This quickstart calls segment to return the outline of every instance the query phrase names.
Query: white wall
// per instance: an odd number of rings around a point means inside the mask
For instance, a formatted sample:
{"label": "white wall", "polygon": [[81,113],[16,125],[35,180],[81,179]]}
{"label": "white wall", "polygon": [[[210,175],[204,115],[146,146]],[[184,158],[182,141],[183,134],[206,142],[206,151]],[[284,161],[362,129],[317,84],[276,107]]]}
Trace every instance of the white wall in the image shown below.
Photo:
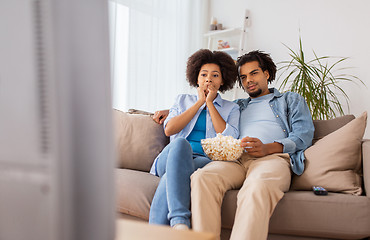
{"label": "white wall", "polygon": [[[370,112],[370,77],[369,68],[370,62],[369,58],[370,50],[370,17],[368,13],[370,9],[370,1],[364,0],[279,0],[234,0],[230,1],[210,0],[209,16],[214,16],[226,27],[241,27],[245,9],[250,9],[251,24],[247,40],[247,50],[261,49],[271,54],[276,63],[288,59],[288,52],[283,43],[296,50],[298,46],[299,29],[300,29],[306,56],[311,57],[313,49],[318,56],[328,55],[332,56],[351,57],[347,62],[348,67],[356,67],[348,72],[355,75],[365,82],[367,88],[351,84],[343,86],[350,99],[350,113],[358,116],[364,111]],[[366,130],[365,137],[370,139],[370,126]],[[246,97],[246,94],[238,90],[237,97]]]}

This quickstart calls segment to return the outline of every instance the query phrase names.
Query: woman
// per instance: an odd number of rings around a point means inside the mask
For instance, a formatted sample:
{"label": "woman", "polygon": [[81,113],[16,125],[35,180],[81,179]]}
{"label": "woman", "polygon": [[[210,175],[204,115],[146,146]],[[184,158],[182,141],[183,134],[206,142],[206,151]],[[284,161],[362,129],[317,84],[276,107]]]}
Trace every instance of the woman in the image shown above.
{"label": "woman", "polygon": [[151,169],[151,173],[161,178],[152,202],[149,217],[149,223],[169,225],[177,229],[190,229],[190,176],[195,170],[204,166],[211,161],[204,153],[200,143],[200,139],[215,137],[219,133],[237,138],[239,134],[239,108],[237,104],[222,99],[218,91],[223,92],[232,88],[237,78],[237,69],[231,57],[226,53],[201,49],[188,58],[186,76],[190,86],[197,87],[197,95],[182,94],[178,96],[175,103],[170,110],[169,114],[164,123],[165,134],[170,137],[170,142],[156,158]]}

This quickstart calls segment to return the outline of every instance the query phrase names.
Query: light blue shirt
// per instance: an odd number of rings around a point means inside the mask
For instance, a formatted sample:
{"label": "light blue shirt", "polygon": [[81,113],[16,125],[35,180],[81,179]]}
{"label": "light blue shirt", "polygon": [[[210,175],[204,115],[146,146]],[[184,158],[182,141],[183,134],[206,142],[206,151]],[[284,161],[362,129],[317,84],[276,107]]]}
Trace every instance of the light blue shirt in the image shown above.
{"label": "light blue shirt", "polygon": [[277,121],[276,117],[272,111],[269,105],[269,101],[273,98],[273,93],[259,97],[251,99],[247,108],[244,109],[241,113],[240,119],[243,119],[240,122],[240,138],[249,137],[254,137],[260,139],[262,143],[266,144],[275,142],[275,140],[285,138],[285,134],[283,130]]}
{"label": "light blue shirt", "polygon": [[[222,99],[219,93],[213,102],[216,109],[220,115],[226,123],[226,128],[221,134],[225,136],[231,136],[235,138],[239,138],[239,120],[240,114],[239,107],[236,103]],[[175,103],[170,109],[169,114],[165,121],[163,125],[165,128],[169,120],[176,116],[181,114],[196,103],[198,99],[198,95],[182,94],[177,96]],[[178,133],[170,136],[170,141],[171,141],[179,137],[187,138],[193,129],[201,111],[205,108],[206,104],[204,103],[198,110],[197,112],[190,122]],[[206,122],[206,138],[211,138],[216,137],[217,134],[214,128],[211,117],[207,107]],[[150,173],[155,174],[155,167],[157,159],[156,158],[151,168]]]}
{"label": "light blue shirt", "polygon": [[[304,170],[304,150],[311,146],[314,132],[314,127],[310,111],[304,98],[299,94],[291,92],[280,93],[277,89],[273,88],[269,91],[274,94],[272,98],[269,102],[269,105],[283,131],[286,137],[282,139],[277,139],[274,141],[283,144],[283,153],[289,153],[291,159],[290,163],[293,172],[298,175],[302,174]],[[235,101],[240,107],[240,111],[242,111],[248,107],[251,100],[251,98],[246,99],[239,99]],[[239,121],[243,121],[242,117]]]}
{"label": "light blue shirt", "polygon": [[[238,105],[230,101],[225,100],[221,98],[219,93],[213,102],[215,107],[220,115],[226,123],[226,127],[222,134],[222,135],[227,136],[232,136],[236,139],[239,135],[239,121],[240,113]],[[169,120],[176,116],[181,114],[196,103],[198,100],[198,95],[182,94],[177,97],[174,105],[170,109],[169,114],[164,123],[164,128],[165,128]],[[204,103],[199,109],[191,121],[187,125],[183,130],[178,133],[171,136],[170,140],[180,137],[186,138],[190,133],[192,131],[201,111],[205,108],[206,104]],[[207,107],[206,124],[206,138],[211,138],[216,137],[216,132],[214,128],[208,108]]]}

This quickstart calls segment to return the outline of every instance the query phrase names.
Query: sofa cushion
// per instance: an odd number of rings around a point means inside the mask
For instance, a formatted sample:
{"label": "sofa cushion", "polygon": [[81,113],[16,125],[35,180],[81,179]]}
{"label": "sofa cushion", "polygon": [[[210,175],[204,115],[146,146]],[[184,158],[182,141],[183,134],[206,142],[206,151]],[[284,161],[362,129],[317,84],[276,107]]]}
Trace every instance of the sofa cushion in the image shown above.
{"label": "sofa cushion", "polygon": [[116,177],[116,181],[117,207],[119,212],[147,220],[149,219],[149,213],[151,202],[153,198],[154,194],[159,183],[160,178],[153,175],[149,173],[138,171],[126,169],[116,169],[115,172]]}
{"label": "sofa cushion", "polygon": [[136,114],[129,114],[113,109],[115,132],[115,137],[117,149],[118,161],[117,167],[122,168],[145,171],[149,171],[153,162],[156,157],[169,142],[169,138],[165,136],[163,126],[154,122],[150,115]]}
{"label": "sofa cushion", "polygon": [[351,114],[352,115],[346,115],[334,118],[335,119],[321,120],[315,120],[313,121],[314,127],[315,128],[313,140],[313,144],[315,143],[322,138],[331,133],[342,127],[354,119],[355,119],[355,116]]}
{"label": "sofa cushion", "polygon": [[[340,239],[361,239],[370,235],[370,215],[367,210],[370,208],[370,198],[363,196],[356,196],[347,194],[335,193],[330,193],[326,196],[316,196],[310,191],[288,191],[277,205],[270,220],[269,229],[269,234],[282,234],[300,236]],[[231,229],[234,222],[238,190],[229,190],[226,194],[222,204],[222,228]]]}
{"label": "sofa cushion", "polygon": [[298,190],[311,190],[312,186],[321,186],[325,188],[329,191],[348,193],[359,195],[362,193],[361,185],[362,183],[360,174],[361,172],[361,144],[366,126],[367,118],[367,114],[365,111],[361,116],[353,120],[344,126],[326,136],[319,140],[312,146],[305,151],[305,170],[301,176],[294,176],[293,179],[291,189]]}
{"label": "sofa cushion", "polygon": [[277,206],[270,220],[270,233],[295,235],[315,237],[324,237],[336,239],[361,239],[370,235],[370,215],[368,211],[370,207],[370,198],[363,196],[356,196],[347,194],[335,193],[330,193],[326,196],[316,196],[310,191],[292,191],[285,194],[283,198]]}

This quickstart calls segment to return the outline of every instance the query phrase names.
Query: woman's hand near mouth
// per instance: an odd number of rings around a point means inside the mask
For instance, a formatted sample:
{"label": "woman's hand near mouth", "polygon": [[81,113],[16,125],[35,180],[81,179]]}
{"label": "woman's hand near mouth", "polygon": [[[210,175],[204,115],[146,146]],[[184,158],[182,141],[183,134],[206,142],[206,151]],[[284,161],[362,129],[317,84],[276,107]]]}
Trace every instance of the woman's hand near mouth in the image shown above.
{"label": "woman's hand near mouth", "polygon": [[199,100],[202,104],[206,102],[207,103],[213,103],[214,100],[217,96],[218,89],[214,88],[216,87],[210,83],[207,83],[203,85],[198,87],[197,89],[198,93],[198,102]]}
{"label": "woman's hand near mouth", "polygon": [[208,103],[212,103],[217,96],[218,89],[215,88],[214,85],[210,84],[206,84],[208,85],[208,93],[206,97],[206,102]]}
{"label": "woman's hand near mouth", "polygon": [[198,95],[198,101],[202,104],[206,102],[206,98],[207,96],[206,92],[206,88],[203,84],[203,86],[199,86],[197,89]]}

